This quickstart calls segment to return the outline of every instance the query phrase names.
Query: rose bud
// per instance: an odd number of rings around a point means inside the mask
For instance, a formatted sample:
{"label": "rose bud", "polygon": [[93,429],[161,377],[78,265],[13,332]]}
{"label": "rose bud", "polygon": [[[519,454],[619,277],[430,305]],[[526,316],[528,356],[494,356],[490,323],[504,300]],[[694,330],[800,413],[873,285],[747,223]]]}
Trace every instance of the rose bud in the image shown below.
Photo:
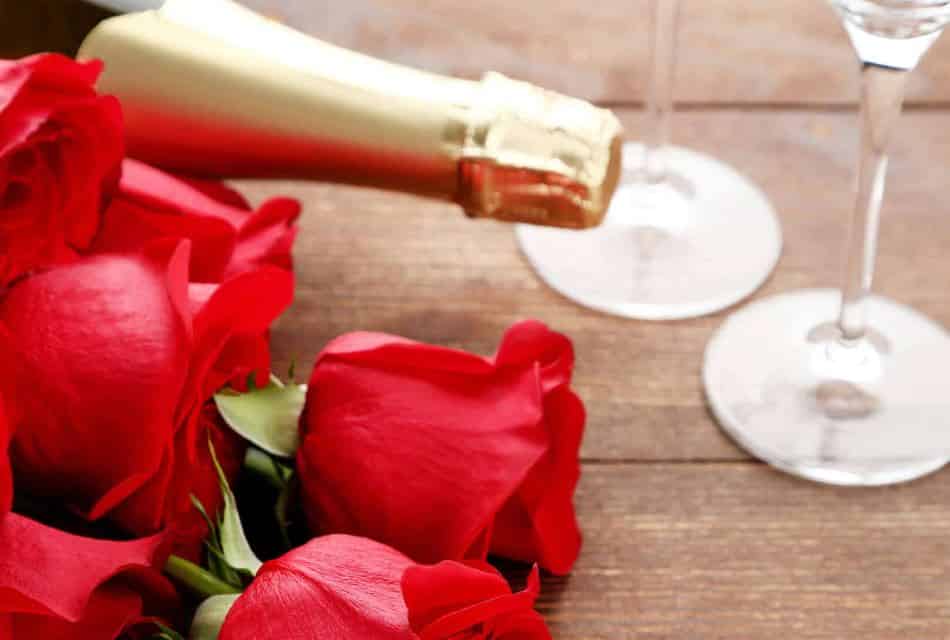
{"label": "rose bud", "polygon": [[265,265],[272,265],[288,270],[292,269],[291,250],[297,230],[295,223],[300,211],[300,203],[290,198],[272,198],[253,211],[241,195],[218,182],[178,178],[137,161],[126,159],[118,192],[106,212],[102,228],[90,251],[97,252],[134,252],[154,239],[165,237],[191,240],[193,244],[191,260],[191,280],[195,282],[218,282]]}
{"label": "rose bud", "polygon": [[[206,405],[215,392],[240,372],[251,370],[265,381],[269,364],[264,337],[270,324],[291,303],[292,274],[274,267],[263,267],[215,285],[190,285],[188,281],[189,243],[157,242],[136,255],[97,255],[20,280],[0,302],[0,329],[11,336],[16,411],[11,456],[17,486],[36,496],[59,499],[90,520],[108,518],[133,535],[147,535],[164,528],[202,533],[178,541],[177,553],[195,558],[204,532],[198,512],[190,506],[189,493],[203,493],[206,511],[213,514],[220,506],[220,492],[206,490],[215,477],[207,448],[210,435],[228,468],[236,468],[240,460],[240,445],[227,446],[228,437]],[[178,523],[179,515],[191,520]]]}
{"label": "rose bud", "polygon": [[16,514],[8,514],[0,523],[0,640],[42,639],[59,640],[114,640],[128,627],[147,615],[162,614],[174,607],[177,600],[174,589],[160,574],[162,535],[124,543],[80,537],[56,530]]}
{"label": "rose bud", "polygon": [[120,106],[114,98],[97,96],[93,86],[103,66],[98,62],[79,63],[59,55],[39,55],[18,61],[0,60],[0,289],[24,274],[46,266],[68,262],[90,245],[100,224],[101,212],[118,181],[124,149]]}
{"label": "rose bud", "polygon": [[334,340],[317,359],[301,424],[298,468],[305,511],[314,532],[356,534],[383,542],[424,563],[462,559],[484,559],[489,551],[521,561],[535,562],[560,575],[569,571],[578,555],[581,541],[572,503],[579,472],[578,454],[585,420],[584,406],[570,388],[574,354],[569,339],[532,320],[514,325],[506,332],[496,356],[488,358],[381,334],[353,333]]}
{"label": "rose bud", "polygon": [[399,552],[370,540],[347,536],[326,536],[317,538],[275,560],[265,563],[244,593],[232,606],[224,621],[218,640],[337,640],[355,638],[378,640],[416,640],[409,627],[407,613],[400,586],[403,574],[413,563]]}
{"label": "rose bud", "polygon": [[533,608],[540,591],[540,579],[537,565],[530,573],[526,590],[513,595],[506,580],[492,567],[484,563],[461,563],[446,561],[434,566],[412,566],[403,575],[402,585],[411,627],[421,640],[452,640],[456,639],[477,640],[551,640],[551,636],[542,617]]}

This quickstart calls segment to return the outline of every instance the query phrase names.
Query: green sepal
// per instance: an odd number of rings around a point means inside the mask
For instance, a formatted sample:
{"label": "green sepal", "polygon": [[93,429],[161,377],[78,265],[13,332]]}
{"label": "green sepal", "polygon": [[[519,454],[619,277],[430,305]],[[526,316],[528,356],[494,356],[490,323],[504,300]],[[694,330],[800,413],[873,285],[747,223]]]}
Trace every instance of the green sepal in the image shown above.
{"label": "green sepal", "polygon": [[258,557],[254,554],[243,529],[235,497],[229,486],[226,476],[219,462],[213,446],[208,442],[213,463],[218,476],[224,502],[224,506],[220,516],[217,529],[220,545],[221,554],[228,566],[237,571],[245,571],[252,576],[256,575],[262,564]]}
{"label": "green sepal", "polygon": [[195,594],[206,597],[218,595],[241,593],[242,589],[224,581],[209,571],[179,556],[171,555],[166,562],[164,572],[180,584],[186,587]]}
{"label": "green sepal", "polygon": [[239,571],[230,566],[224,556],[221,540],[220,528],[218,523],[212,520],[200,500],[192,494],[191,501],[195,509],[199,512],[206,523],[209,532],[204,542],[207,551],[206,562],[208,570],[217,577],[240,590],[247,584],[252,576],[243,571]]}
{"label": "green sepal", "polygon": [[231,429],[259,448],[275,456],[290,458],[295,455],[299,444],[299,419],[305,404],[307,386],[292,382],[285,384],[272,375],[267,386],[260,388],[248,384],[248,391],[241,393],[230,389],[224,390],[215,395],[215,401],[221,416]]}

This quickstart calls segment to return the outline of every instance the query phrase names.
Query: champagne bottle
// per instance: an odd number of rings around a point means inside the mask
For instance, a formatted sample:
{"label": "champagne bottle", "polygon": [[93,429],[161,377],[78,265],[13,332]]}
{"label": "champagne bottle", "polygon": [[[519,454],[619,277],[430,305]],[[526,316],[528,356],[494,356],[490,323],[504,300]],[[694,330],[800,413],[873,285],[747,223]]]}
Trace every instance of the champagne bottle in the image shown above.
{"label": "champagne bottle", "polygon": [[159,9],[107,18],[89,34],[80,50],[80,58],[101,58],[106,64],[99,88],[122,99],[130,154],[168,169],[225,177],[274,177],[331,181],[400,191],[457,202],[472,217],[575,228],[592,227],[601,222],[620,173],[620,124],[611,111],[490,72],[479,81],[445,77],[378,60],[319,41],[261,16],[229,0],[167,0]]}

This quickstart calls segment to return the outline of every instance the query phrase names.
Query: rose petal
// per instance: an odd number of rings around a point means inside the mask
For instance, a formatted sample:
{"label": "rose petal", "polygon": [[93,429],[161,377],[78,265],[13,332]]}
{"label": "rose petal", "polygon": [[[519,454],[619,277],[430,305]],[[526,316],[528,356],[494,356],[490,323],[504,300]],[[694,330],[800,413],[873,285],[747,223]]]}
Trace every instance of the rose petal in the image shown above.
{"label": "rose petal", "polygon": [[579,474],[578,454],[585,417],[582,404],[568,387],[574,362],[570,340],[532,321],[517,324],[507,331],[496,356],[492,359],[379,334],[355,333],[334,340],[320,356],[310,383],[307,406],[301,421],[302,444],[297,457],[305,509],[313,530],[363,535],[389,544],[421,562],[484,557],[489,549],[520,560],[538,561],[559,574],[568,571],[579,553],[580,537],[571,503]]}
{"label": "rose petal", "polygon": [[14,108],[15,101],[20,100],[27,102],[25,111],[35,112],[35,117],[17,118],[14,123],[7,117],[0,127],[0,156],[5,155],[10,148],[22,142],[44,122],[54,106],[62,99],[83,98],[95,96],[93,86],[103,67],[100,61],[80,63],[64,56],[53,54],[41,54],[17,60],[0,60],[0,112],[7,112]]}
{"label": "rose petal", "polygon": [[0,396],[0,520],[8,512],[12,504],[13,490],[12,476],[10,466],[8,451],[10,435],[10,427],[7,419],[2,396]]}
{"label": "rose petal", "polygon": [[188,216],[155,211],[120,196],[115,199],[104,214],[102,227],[90,251],[94,253],[135,253],[154,238],[167,237],[187,238],[194,244],[189,278],[195,282],[220,282],[233,254],[236,241],[236,233],[233,227],[225,221],[205,216]]}
{"label": "rose petal", "polygon": [[120,584],[106,584],[95,591],[90,598],[80,621],[72,622],[55,617],[40,615],[21,615],[11,616],[12,638],[47,638],[59,640],[112,640],[118,637],[124,629],[141,617],[144,604],[140,595],[133,590]]}
{"label": "rose petal", "polygon": [[100,62],[79,63],[58,55],[40,55],[18,61],[3,61],[0,65],[0,228],[0,286],[8,284],[33,271],[75,260],[79,251],[87,248],[100,224],[100,214],[118,182],[120,165],[124,150],[121,110],[115,98],[97,96],[92,85],[101,70]]}
{"label": "rose petal", "polygon": [[384,545],[365,539],[346,536],[328,536],[316,539],[276,560],[266,563],[243,595],[235,603],[225,620],[218,640],[258,640],[270,638],[285,640],[339,640],[349,638],[380,640],[414,640],[415,636],[408,628],[406,608],[400,590],[401,576],[412,563],[409,559]]}
{"label": "rose petal", "polygon": [[[208,255],[196,249],[195,258],[202,261],[193,264],[193,280],[205,282],[219,282],[266,265],[274,266],[290,271],[292,267],[291,250],[297,230],[295,223],[300,211],[300,203],[290,198],[276,198],[266,201],[257,211],[250,211],[242,197],[226,187],[212,182],[181,179],[140,162],[126,159],[119,199],[126,206],[149,214],[148,229],[139,224],[134,234],[128,229],[130,225],[122,211],[112,212],[112,226],[123,225],[126,245],[133,235],[139,242],[150,233],[152,238],[161,233],[196,240],[209,235],[215,236],[205,240],[205,244],[217,243]],[[233,236],[228,247],[222,241],[220,225],[227,225]],[[229,259],[221,262],[226,247]]]}
{"label": "rose petal", "polygon": [[98,591],[109,580],[130,569],[152,567],[163,560],[159,554],[164,537],[160,535],[129,542],[98,540],[76,536],[50,528],[24,517],[10,513],[0,523],[0,613],[48,616],[75,623],[85,619],[95,596],[109,597]]}
{"label": "rose petal", "polygon": [[294,278],[291,273],[272,267],[265,267],[228,280],[201,297],[202,301],[192,307],[196,309],[194,318],[195,342],[191,360],[189,380],[180,410],[189,413],[208,400],[225,384],[249,365],[259,367],[259,377],[266,381],[269,367],[269,354],[264,354],[265,337],[270,326],[292,302]]}
{"label": "rose petal", "polygon": [[494,517],[546,451],[546,433],[539,427],[542,417],[540,389],[534,369],[479,376],[450,376],[437,369],[417,369],[408,374],[399,371],[409,359],[417,365],[428,355],[434,355],[433,347],[415,353],[410,346],[394,342],[372,352],[377,359],[373,369],[363,365],[370,353],[361,354],[361,367],[325,354],[314,371],[302,424],[303,438],[298,458],[305,507],[314,530],[368,536],[395,547],[422,563],[470,556],[486,529],[492,526]]}
{"label": "rose petal", "polygon": [[504,638],[498,630],[510,631],[516,629],[531,633],[511,636],[523,640],[531,638],[550,639],[542,618],[532,609],[540,591],[540,582],[537,565],[532,571],[525,591],[513,595],[504,578],[490,567],[446,561],[433,566],[413,566],[406,570],[402,582],[402,587],[409,614],[410,624],[421,640],[445,640],[458,637],[468,631],[472,638]]}
{"label": "rose petal", "polygon": [[293,269],[292,260],[292,249],[298,230],[295,224],[300,212],[300,205],[298,201],[288,198],[274,198],[266,202],[255,212],[250,215],[239,228],[235,251],[226,272],[227,277],[267,265],[275,266],[289,271]]}
{"label": "rose petal", "polygon": [[15,387],[20,424],[16,425],[12,454],[18,478],[32,492],[66,498],[94,519],[106,514],[144,485],[159,468],[173,431],[173,421],[188,365],[190,329],[184,299],[187,280],[188,246],[157,246],[138,256],[101,256],[32,277],[13,287],[0,305],[0,324],[7,329],[14,343],[17,376]]}
{"label": "rose petal", "polygon": [[573,497],[580,477],[579,452],[586,418],[583,403],[568,387],[560,387],[545,396],[545,423],[549,433],[550,448],[544,457],[531,471],[518,491],[500,512],[495,523],[491,552],[498,555],[527,562],[537,562],[556,575],[564,575],[570,572],[580,552],[582,540],[573,505]]}
{"label": "rose petal", "polygon": [[241,192],[218,180],[184,175],[177,175],[178,179],[211,198],[221,203],[239,210],[250,211],[252,207],[249,202]]}
{"label": "rose petal", "polygon": [[208,533],[206,521],[191,503],[190,496],[195,496],[210,516],[215,517],[221,510],[223,503],[219,481],[210,456],[209,440],[214,447],[218,459],[232,487],[242,467],[246,448],[245,441],[232,432],[222,421],[213,402],[208,401],[200,411],[198,429],[197,458],[189,461],[185,453],[188,447],[181,440],[177,446],[177,463],[173,472],[173,484],[169,492],[171,498],[167,501],[165,520],[173,524],[169,533],[175,554],[194,561],[200,561],[204,541]]}

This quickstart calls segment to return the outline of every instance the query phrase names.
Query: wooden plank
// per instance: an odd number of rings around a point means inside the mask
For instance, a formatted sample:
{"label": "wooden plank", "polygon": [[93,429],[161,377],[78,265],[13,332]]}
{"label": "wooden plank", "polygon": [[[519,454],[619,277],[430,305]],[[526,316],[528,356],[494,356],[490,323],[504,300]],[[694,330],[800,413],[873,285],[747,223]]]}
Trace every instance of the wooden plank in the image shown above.
{"label": "wooden plank", "polygon": [[73,56],[85,35],[100,20],[109,15],[106,11],[76,0],[0,0],[0,58],[15,58],[43,51],[53,51]]}
{"label": "wooden plank", "polygon": [[[343,3],[332,0],[245,0],[246,4],[308,32],[344,46],[427,69],[475,78],[488,68],[562,91],[598,101],[623,102],[643,99],[649,61],[649,0],[522,0],[516,3],[505,0],[353,0]],[[676,96],[682,102],[831,104],[852,103],[857,99],[856,63],[843,29],[826,0],[688,0],[683,3]],[[929,102],[950,100],[950,39],[938,43],[911,82],[910,98]]]}
{"label": "wooden plank", "polygon": [[950,636],[950,478],[944,473],[907,486],[881,490],[836,489],[797,481],[757,464],[586,466],[577,501],[580,520],[586,536],[585,548],[572,576],[562,579],[545,577],[540,605],[558,640],[732,639],[740,640],[768,638],[892,640],[896,638],[943,640]]}
{"label": "wooden plank", "polygon": [[[583,452],[587,459],[673,460],[733,460],[746,458],[718,430],[705,409],[699,378],[703,347],[724,316],[672,323],[637,322],[606,316],[577,307],[541,284],[519,254],[509,226],[469,221],[454,207],[391,194],[330,185],[244,182],[240,185],[255,199],[284,192],[300,198],[306,205],[297,250],[298,289],[296,306],[280,321],[273,335],[278,366],[283,367],[294,357],[304,372],[328,339],[356,328],[385,331],[489,354],[506,326],[520,318],[537,317],[574,338],[578,356],[576,385],[591,414]],[[676,118],[677,137],[683,143],[719,156],[749,175],[769,193],[782,217],[787,246],[778,270],[759,296],[807,286],[831,286],[837,282],[849,206],[856,133],[853,113],[728,111],[683,113]],[[950,131],[945,113],[909,113],[897,138],[883,228],[877,288],[950,326],[950,261],[950,206],[947,199],[946,165],[950,162]],[[622,116],[635,136],[639,117],[630,111]],[[742,243],[742,229],[736,229],[737,243]]]}

